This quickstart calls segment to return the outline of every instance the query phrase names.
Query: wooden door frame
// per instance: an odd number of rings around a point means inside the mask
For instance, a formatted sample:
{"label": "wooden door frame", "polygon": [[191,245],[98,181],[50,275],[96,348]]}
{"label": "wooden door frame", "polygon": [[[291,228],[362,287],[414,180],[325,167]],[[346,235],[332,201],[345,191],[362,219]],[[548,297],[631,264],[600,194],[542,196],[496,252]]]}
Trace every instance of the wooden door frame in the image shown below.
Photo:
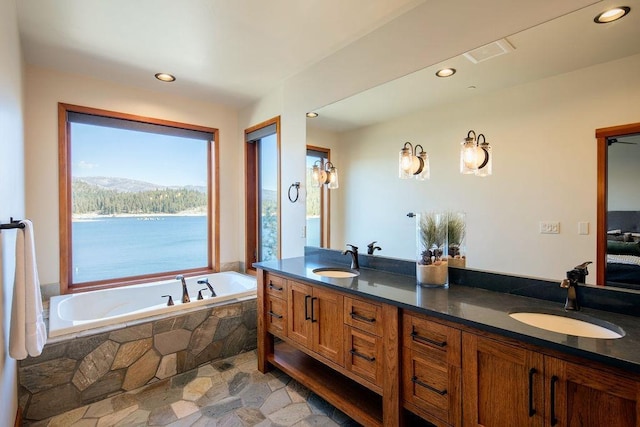
{"label": "wooden door frame", "polygon": [[612,137],[629,135],[640,133],[640,123],[628,124],[604,128],[596,129],[595,134],[597,141],[597,230],[596,261],[596,284],[600,286],[606,285],[606,254],[607,210],[608,162],[608,146],[607,139]]}

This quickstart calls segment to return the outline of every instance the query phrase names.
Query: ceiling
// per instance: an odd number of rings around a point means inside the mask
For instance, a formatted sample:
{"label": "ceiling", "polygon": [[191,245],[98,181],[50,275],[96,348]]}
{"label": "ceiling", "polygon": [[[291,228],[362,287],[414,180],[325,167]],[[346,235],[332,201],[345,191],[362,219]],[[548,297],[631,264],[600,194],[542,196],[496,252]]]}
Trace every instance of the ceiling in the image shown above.
{"label": "ceiling", "polygon": [[[323,62],[321,68],[338,53],[348,56],[353,64],[377,63],[379,67],[366,69],[370,74],[389,69],[397,76],[423,67],[459,52],[461,43],[468,44],[468,38],[486,39],[489,33],[507,34],[569,12],[598,0],[537,0],[486,1],[479,3],[475,0],[307,0],[134,0],[16,0],[18,7],[18,22],[24,58],[28,64],[101,79],[150,90],[209,100],[239,109],[259,99],[283,82]],[[322,79],[324,84],[343,84],[345,68],[328,72],[333,80]],[[157,72],[171,73],[177,77],[176,83],[162,83],[152,77]],[[454,30],[457,25],[470,29],[466,37],[453,37],[442,29]],[[352,48],[367,37],[370,45],[366,49]],[[393,57],[394,52],[403,59],[397,62]],[[369,36],[375,33],[383,35],[378,39]],[[388,52],[385,58],[380,58],[380,52]],[[411,65],[399,64],[404,61],[413,61]]]}
{"label": "ceiling", "polygon": [[[406,76],[368,90],[357,95],[316,110],[319,114],[318,118],[308,120],[308,125],[338,132],[347,131],[411,113],[415,111],[462,100],[506,88],[597,64],[640,53],[640,0],[627,0],[622,2],[606,0],[506,37],[506,41],[515,49],[509,53],[475,64],[461,54]],[[625,5],[631,6],[631,12],[621,20],[607,24],[596,24],[592,21],[597,14],[611,7]],[[434,73],[445,66],[457,69],[456,74],[448,78],[437,78]],[[615,81],[615,70],[611,70],[613,83]],[[594,88],[594,90],[606,90],[606,88]]]}
{"label": "ceiling", "polygon": [[[186,96],[214,98],[219,103],[239,107],[259,98],[278,83],[419,4],[425,0],[273,0],[267,1],[241,0],[17,0],[19,29],[26,63],[105,79],[154,90],[176,91]],[[159,72],[170,73],[178,77],[172,88],[166,88],[152,77]]]}

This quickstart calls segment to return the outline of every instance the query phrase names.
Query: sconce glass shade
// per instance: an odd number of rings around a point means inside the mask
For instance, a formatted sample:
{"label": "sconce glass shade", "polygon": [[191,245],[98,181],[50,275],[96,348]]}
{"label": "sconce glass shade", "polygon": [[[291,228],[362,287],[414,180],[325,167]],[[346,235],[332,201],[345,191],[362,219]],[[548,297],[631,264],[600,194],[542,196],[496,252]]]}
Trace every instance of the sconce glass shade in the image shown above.
{"label": "sconce glass shade", "polygon": [[478,147],[478,153],[481,153],[481,157],[482,161],[478,166],[475,173],[477,176],[484,177],[492,175],[492,149],[489,143],[483,142]]}
{"label": "sconce glass shade", "polygon": [[339,183],[337,167],[331,166],[329,170],[326,174],[326,181],[328,184],[328,188],[331,189],[335,189],[339,188]]}
{"label": "sconce glass shade", "polygon": [[421,181],[425,180],[430,179],[430,171],[429,158],[426,152],[423,151],[415,158],[420,161],[421,165],[421,169],[415,175],[416,179]]}
{"label": "sconce glass shade", "polygon": [[315,164],[314,163],[312,170],[312,174],[313,184],[317,187],[321,187],[323,183],[321,179],[321,174],[322,170],[321,170],[319,165]]}
{"label": "sconce glass shade", "polygon": [[413,171],[412,173],[414,157],[412,153],[412,150],[406,146],[400,150],[399,157],[399,178],[404,179],[410,179],[413,175]]}
{"label": "sconce glass shade", "polygon": [[461,144],[460,159],[460,172],[463,174],[474,174],[476,171],[478,163],[478,148],[476,144],[475,139],[469,138],[465,138]]}

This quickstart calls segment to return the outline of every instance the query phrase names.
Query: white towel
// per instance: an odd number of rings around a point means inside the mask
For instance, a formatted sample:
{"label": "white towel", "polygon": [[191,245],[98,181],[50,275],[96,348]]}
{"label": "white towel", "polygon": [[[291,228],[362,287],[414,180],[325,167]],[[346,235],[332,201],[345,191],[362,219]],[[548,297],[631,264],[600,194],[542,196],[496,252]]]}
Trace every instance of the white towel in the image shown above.
{"label": "white towel", "polygon": [[24,359],[28,356],[39,356],[46,342],[46,326],[43,319],[43,311],[40,287],[36,263],[32,223],[28,220],[20,221],[25,227],[17,232],[16,245],[16,264],[10,332],[9,353],[12,358],[19,360]]}

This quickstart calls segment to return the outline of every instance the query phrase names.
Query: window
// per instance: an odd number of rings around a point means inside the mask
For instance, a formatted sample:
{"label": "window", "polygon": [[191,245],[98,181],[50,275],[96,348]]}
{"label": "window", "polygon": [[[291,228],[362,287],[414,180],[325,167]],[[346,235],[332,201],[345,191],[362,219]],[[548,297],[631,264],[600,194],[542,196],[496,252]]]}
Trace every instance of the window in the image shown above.
{"label": "window", "polygon": [[306,161],[306,166],[307,170],[306,177],[306,245],[316,247],[329,247],[329,191],[325,185],[319,186],[314,181],[312,177],[312,169],[314,164],[324,165],[329,159],[330,150],[318,147],[307,146]]}
{"label": "window", "polygon": [[254,270],[252,266],[254,262],[274,260],[280,257],[280,219],[279,196],[279,117],[245,130],[246,151],[246,171],[247,175],[246,186],[247,201],[246,218],[247,223],[246,264],[247,270]]}
{"label": "window", "polygon": [[73,290],[117,286],[173,277],[177,274],[208,272],[216,270],[218,241],[213,213],[217,210],[217,199],[212,171],[216,170],[216,129],[63,104],[59,104],[60,240],[61,293],[66,293]]}

